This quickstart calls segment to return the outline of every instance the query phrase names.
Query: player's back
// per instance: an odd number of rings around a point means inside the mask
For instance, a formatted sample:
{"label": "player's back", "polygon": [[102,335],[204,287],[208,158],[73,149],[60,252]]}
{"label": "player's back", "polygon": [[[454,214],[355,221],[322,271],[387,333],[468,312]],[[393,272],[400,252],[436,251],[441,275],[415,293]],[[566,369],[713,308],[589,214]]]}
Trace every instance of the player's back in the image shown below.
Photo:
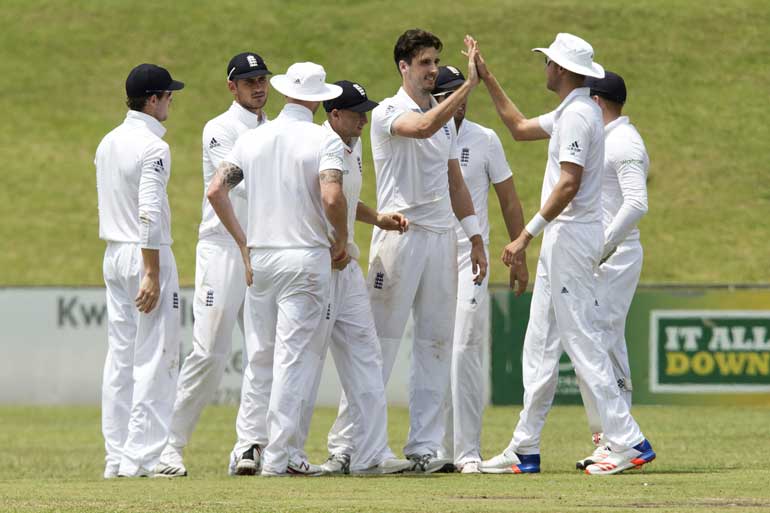
{"label": "player's back", "polygon": [[[139,205],[139,188],[144,163],[149,158],[154,171],[163,175],[165,180],[170,172],[168,158],[168,145],[157,134],[150,130],[142,119],[146,115],[130,110],[125,121],[106,135],[98,146],[94,162],[96,167],[99,220],[99,237],[104,240],[119,242],[140,242]],[[170,216],[167,196],[161,197],[162,221],[169,222]],[[170,226],[164,226],[162,231],[164,238],[163,243],[170,244]],[[164,130],[158,121],[154,121],[158,126],[154,128],[162,133]]]}

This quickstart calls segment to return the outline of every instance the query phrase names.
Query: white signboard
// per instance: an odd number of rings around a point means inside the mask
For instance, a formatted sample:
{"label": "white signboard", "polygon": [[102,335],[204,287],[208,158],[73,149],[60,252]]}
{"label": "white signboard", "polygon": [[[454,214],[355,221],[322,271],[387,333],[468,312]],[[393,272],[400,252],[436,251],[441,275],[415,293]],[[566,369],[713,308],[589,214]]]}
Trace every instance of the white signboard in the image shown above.
{"label": "white signboard", "polygon": [[[99,404],[103,365],[107,348],[106,329],[107,318],[104,288],[79,288],[0,288],[0,318],[2,322],[0,333],[0,404]],[[242,334],[236,325],[233,336],[233,350],[227,365],[222,383],[214,400],[219,403],[238,404],[242,371]],[[410,320],[387,390],[390,403],[396,405],[408,405],[409,362],[411,357],[412,324]],[[337,406],[340,388],[332,358],[328,355],[319,391],[318,405]],[[191,350],[192,328],[192,289],[182,289],[180,301],[182,330],[180,343],[183,356]]]}

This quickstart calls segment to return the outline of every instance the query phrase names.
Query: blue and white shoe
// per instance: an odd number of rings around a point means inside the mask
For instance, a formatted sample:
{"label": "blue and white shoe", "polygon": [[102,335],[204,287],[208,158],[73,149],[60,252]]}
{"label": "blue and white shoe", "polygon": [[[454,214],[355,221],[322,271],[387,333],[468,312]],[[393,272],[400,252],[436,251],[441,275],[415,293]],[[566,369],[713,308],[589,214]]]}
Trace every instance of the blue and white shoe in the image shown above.
{"label": "blue and white shoe", "polygon": [[481,473],[500,474],[515,474],[536,473],[540,472],[540,454],[525,455],[516,453],[513,451],[507,450],[502,453],[488,460],[481,462],[478,467]]}
{"label": "blue and white shoe", "polygon": [[585,468],[585,473],[591,475],[608,475],[620,473],[629,469],[637,469],[654,460],[657,457],[650,443],[646,439],[634,447],[620,452],[612,451],[607,457],[600,461],[590,465]]}

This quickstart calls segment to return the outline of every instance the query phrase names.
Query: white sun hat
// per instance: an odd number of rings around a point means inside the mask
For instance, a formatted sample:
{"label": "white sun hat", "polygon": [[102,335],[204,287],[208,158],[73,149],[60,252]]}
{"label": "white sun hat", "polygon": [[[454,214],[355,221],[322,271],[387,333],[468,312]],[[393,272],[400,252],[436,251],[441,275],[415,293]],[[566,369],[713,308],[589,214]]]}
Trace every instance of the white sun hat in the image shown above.
{"label": "white sun hat", "polygon": [[276,75],[271,78],[270,83],[280,93],[288,97],[305,101],[324,101],[338,97],[342,92],[342,87],[325,83],[326,73],[323,66],[310,62],[293,63],[288,69],[286,74]]}
{"label": "white sun hat", "polygon": [[593,62],[594,52],[592,46],[586,41],[574,35],[567,33],[559,33],[552,44],[547,48],[535,48],[531,50],[534,52],[542,52],[551,60],[560,66],[568,70],[581,75],[603,79],[605,74],[603,66]]}

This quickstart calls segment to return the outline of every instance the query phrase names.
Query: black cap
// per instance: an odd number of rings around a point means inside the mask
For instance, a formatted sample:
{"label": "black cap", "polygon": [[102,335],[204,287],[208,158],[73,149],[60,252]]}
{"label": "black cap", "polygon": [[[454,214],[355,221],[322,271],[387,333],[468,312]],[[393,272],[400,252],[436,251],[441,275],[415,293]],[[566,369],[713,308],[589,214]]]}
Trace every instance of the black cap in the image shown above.
{"label": "black cap", "polygon": [[257,76],[273,74],[268,69],[262,58],[258,54],[251,52],[245,52],[234,56],[229,62],[227,68],[227,80],[233,80],[247,78]]}
{"label": "black cap", "polygon": [[622,105],[626,102],[627,94],[626,86],[622,77],[610,71],[605,71],[605,77],[601,79],[590,77],[586,77],[584,84],[585,87],[590,87],[590,92],[591,96],[599,96],[608,100]]}
{"label": "black cap", "polygon": [[466,79],[460,70],[452,66],[440,66],[439,70],[434,88],[432,92],[433,95],[441,95],[455,90],[463,84]]}
{"label": "black cap", "polygon": [[184,86],[183,82],[173,80],[170,74],[165,68],[152,64],[143,63],[132,69],[126,80],[126,93],[129,98],[134,98],[146,96],[156,93],[167,91],[181,90]]}
{"label": "black cap", "polygon": [[365,89],[359,84],[345,80],[335,82],[335,84],[341,87],[342,91],[341,95],[333,99],[324,101],[323,105],[326,112],[330,112],[335,109],[342,110],[348,110],[361,113],[370,111],[376,107],[378,103],[368,99]]}

